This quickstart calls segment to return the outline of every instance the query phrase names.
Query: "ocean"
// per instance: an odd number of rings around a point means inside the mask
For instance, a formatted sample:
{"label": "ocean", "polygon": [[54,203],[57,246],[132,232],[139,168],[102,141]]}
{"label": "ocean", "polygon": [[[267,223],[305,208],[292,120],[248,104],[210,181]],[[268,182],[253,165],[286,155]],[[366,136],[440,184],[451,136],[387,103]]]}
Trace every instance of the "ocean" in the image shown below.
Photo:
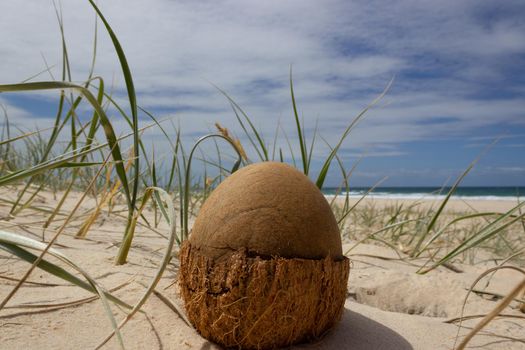
{"label": "ocean", "polygon": [[[451,187],[378,187],[372,191],[367,197],[382,199],[441,199],[445,198]],[[507,187],[458,187],[451,198],[478,200],[509,200],[516,201],[525,198],[525,187]],[[366,187],[350,187],[350,198],[360,198],[370,189]],[[323,193],[328,196],[333,195],[339,190],[336,188],[324,188]]]}

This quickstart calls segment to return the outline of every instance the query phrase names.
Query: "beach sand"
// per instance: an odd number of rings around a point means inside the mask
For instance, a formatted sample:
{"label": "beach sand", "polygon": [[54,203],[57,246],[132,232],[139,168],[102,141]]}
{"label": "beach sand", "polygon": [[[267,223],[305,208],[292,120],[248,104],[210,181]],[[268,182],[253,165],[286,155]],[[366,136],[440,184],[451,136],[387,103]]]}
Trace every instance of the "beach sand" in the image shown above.
{"label": "beach sand", "polygon": [[[394,250],[384,246],[368,244],[360,244],[345,238],[343,251],[355,246],[348,255],[352,261],[348,289],[348,294],[342,319],[338,326],[317,342],[295,346],[291,349],[452,349],[458,330],[457,324],[446,322],[460,316],[462,304],[468,289],[478,275],[497,264],[491,260],[472,265],[454,264],[462,273],[441,267],[425,275],[416,274],[418,267],[406,260],[401,259]],[[29,277],[30,283],[26,283],[0,312],[0,349],[80,349],[95,348],[111,331],[111,325],[99,300],[86,301],[92,294],[37,269]],[[125,218],[104,212],[90,231],[86,239],[76,239],[72,237],[95,203],[90,199],[83,206],[79,214],[60,237],[55,247],[84,269],[108,290],[119,288],[113,293],[132,305],[139,299],[155,273],[166,245],[166,238],[139,225],[127,265],[115,266],[114,261],[125,225]],[[127,349],[220,349],[201,337],[175,310],[184,311],[176,286],[178,261],[173,258],[155,291],[143,307],[144,313],[136,314],[121,331]],[[525,320],[516,303],[504,311],[517,318],[496,320],[484,329],[484,335],[477,335],[468,346],[490,349],[524,349]],[[48,214],[28,208],[13,218],[8,215],[9,204],[2,200],[0,204],[0,230],[15,232],[38,240],[43,235],[42,225]],[[3,299],[30,266],[0,250],[0,298]],[[452,200],[447,207],[448,211],[459,212],[471,210],[504,212],[516,204],[509,201],[472,201],[466,204],[462,201]],[[524,277],[515,271],[503,270],[493,276],[486,290],[503,296]],[[490,311],[499,302],[492,296],[470,294],[463,315],[481,315]],[[57,201],[50,193],[37,197],[39,208],[53,208]],[[61,214],[44,233],[49,240],[65,218]],[[392,201],[367,199],[360,205],[373,205],[380,209],[390,205]],[[78,196],[70,196],[62,213],[67,214]],[[126,314],[117,307],[111,306],[118,323]],[[103,347],[108,349],[119,348],[114,337]],[[462,323],[467,327],[472,327],[479,321],[479,317]],[[156,230],[164,235],[169,228],[162,222]],[[12,198],[16,191],[0,193],[2,199]],[[469,331],[464,327],[459,331],[460,337]],[[513,338],[520,338],[522,342],[508,340]]]}

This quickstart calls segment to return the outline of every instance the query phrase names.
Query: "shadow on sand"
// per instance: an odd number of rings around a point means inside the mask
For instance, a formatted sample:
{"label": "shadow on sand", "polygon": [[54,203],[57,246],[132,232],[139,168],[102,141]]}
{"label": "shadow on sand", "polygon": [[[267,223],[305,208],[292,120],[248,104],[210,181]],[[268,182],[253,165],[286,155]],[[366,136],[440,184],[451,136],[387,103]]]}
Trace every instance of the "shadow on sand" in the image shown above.
{"label": "shadow on sand", "polygon": [[[338,349],[365,350],[383,349],[396,350],[413,350],[413,348],[404,337],[387,327],[369,318],[345,308],[341,321],[335,329],[318,342],[310,344],[303,344],[287,348],[288,350],[299,349],[327,350]],[[201,347],[201,350],[222,349],[216,345],[208,342]]]}
{"label": "shadow on sand", "polygon": [[364,350],[382,349],[397,350],[412,350],[413,348],[404,337],[387,327],[369,318],[345,308],[341,321],[336,328],[320,341],[318,343],[301,345],[293,348],[298,349],[314,349],[318,350],[323,349],[341,349]]}

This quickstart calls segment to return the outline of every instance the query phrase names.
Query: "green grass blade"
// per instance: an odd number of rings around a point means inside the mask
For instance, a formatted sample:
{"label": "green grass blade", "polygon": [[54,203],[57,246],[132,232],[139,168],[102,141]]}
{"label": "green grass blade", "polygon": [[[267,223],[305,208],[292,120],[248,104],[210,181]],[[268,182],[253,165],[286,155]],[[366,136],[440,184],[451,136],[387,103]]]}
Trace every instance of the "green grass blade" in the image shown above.
{"label": "green grass blade", "polygon": [[7,145],[18,140],[23,139],[27,137],[31,137],[32,136],[52,129],[52,127],[48,127],[50,128],[40,129],[32,132],[28,132],[18,136],[6,139],[7,140],[0,140],[0,146],[5,145]]}
{"label": "green grass blade", "polygon": [[314,130],[310,147],[308,154],[307,166],[308,172],[310,168],[315,143],[318,132],[318,119],[316,119],[316,122]]}
{"label": "green grass blade", "polygon": [[448,223],[433,235],[423,246],[415,256],[415,257],[419,257],[421,253],[425,251],[428,247],[431,244],[443,234],[450,227],[459,222],[466,220],[474,219],[474,218],[491,216],[502,215],[501,213],[493,212],[485,212],[481,213],[477,213],[463,216],[455,218]]}
{"label": "green grass blade", "polygon": [[[67,122],[72,114],[70,112],[61,123],[61,118],[64,104],[65,96],[63,90],[60,95],[58,107],[52,132],[43,154],[39,160],[39,162],[44,162],[48,157],[56,141],[61,130]],[[32,177],[26,184],[24,188],[20,191],[17,198],[10,211],[11,215],[15,211],[20,201],[31,184],[34,180]],[[76,106],[75,103],[70,111],[77,107]],[[77,103],[80,103],[80,99],[78,99]]]}
{"label": "green grass blade", "polygon": [[242,156],[239,152],[235,144],[228,138],[222,135],[218,134],[210,134],[202,137],[196,141],[190,152],[185,170],[184,198],[183,203],[183,221],[182,236],[181,240],[187,239],[189,232],[189,216],[189,208],[190,186],[191,164],[194,152],[201,143],[206,140],[210,138],[220,138],[227,141],[234,149],[238,156],[238,160],[234,165],[231,173],[235,172],[240,166],[242,162]]}
{"label": "green grass blade", "polygon": [[[0,92],[9,92],[28,91],[41,90],[64,89],[75,89],[82,93],[97,112],[99,116],[109,145],[111,149],[112,155],[115,162],[115,167],[118,175],[122,183],[128,203],[129,209],[131,213],[133,210],[132,204],[133,204],[128,185],[127,178],[122,159],[122,157],[115,133],[107,115],[97,100],[88,89],[82,86],[65,82],[38,82],[34,83],[30,83],[6,85],[0,85]],[[134,139],[137,136],[134,129],[133,135]]]}
{"label": "green grass blade", "polygon": [[421,236],[413,250],[413,256],[418,255],[419,249],[424,240],[430,232],[436,223],[438,218],[441,214],[444,208],[448,202],[450,198],[455,192],[460,183],[473,167],[475,163],[471,163],[469,166],[456,181],[451,188],[444,200],[443,200],[427,226],[425,233]]}
{"label": "green grass blade", "polygon": [[344,166],[343,162],[337,154],[335,157],[341,173],[342,179],[341,185],[339,187],[336,191],[334,197],[331,202],[330,201],[331,207],[334,203],[334,202],[342,190],[344,189],[346,195],[345,196],[345,206],[342,208],[346,208],[348,200],[349,192],[349,180],[348,182],[349,176],[346,172],[346,168]]}
{"label": "green grass blade", "polygon": [[369,234],[365,237],[357,242],[352,246],[345,251],[343,255],[348,255],[351,251],[359,245],[366,241],[367,239],[371,239],[373,238],[380,233],[402,226],[408,223],[415,222],[419,221],[419,219],[409,219],[401,221],[382,227],[381,229],[380,229],[373,232]]}
{"label": "green grass blade", "polygon": [[277,141],[279,133],[280,125],[280,119],[277,123],[276,129],[274,135],[273,145],[272,150],[272,155],[271,160],[274,161],[275,159],[275,154],[277,145]]}
{"label": "green grass blade", "polygon": [[[139,142],[138,119],[138,113],[135,90],[131,72],[125,54],[117,37],[109,24],[93,0],[88,0],[102,21],[111,39],[122,69],[126,84],[133,122],[133,131],[134,157],[135,179],[133,183],[133,187],[129,205],[130,211],[130,217],[133,211],[137,197],[140,170],[139,165]],[[123,186],[128,187],[126,182],[125,184],[123,180]]]}
{"label": "green grass blade", "polygon": [[104,144],[91,150],[90,150],[76,154],[68,155],[70,156],[63,155],[56,158],[29,168],[16,171],[4,176],[0,177],[0,186],[4,186],[24,179],[30,177],[41,174],[46,171],[54,169],[60,167],[61,165],[73,160],[82,155],[107,146],[107,144]]}
{"label": "green grass blade", "polygon": [[[173,204],[173,200],[166,191],[157,187],[151,187],[145,190],[147,194],[153,192],[158,194],[160,196],[153,196],[157,202],[158,207],[164,207],[163,202],[166,203],[167,209],[167,216],[165,217],[170,226],[169,239],[165,249],[164,255],[154,277],[144,293],[137,303],[133,307],[133,308],[122,322],[119,324],[118,329],[122,328],[132,317],[135,313],[139,311],[154,290],[161,278],[172,256],[172,251],[175,241],[178,241],[176,230],[176,212]],[[114,335],[113,331],[97,348],[99,348],[107,342]]]}
{"label": "green grass blade", "polygon": [[[110,321],[119,339],[119,343],[123,349],[124,348],[123,341],[112,312],[109,306],[107,295],[111,295],[109,293],[100,288],[93,278],[86,272],[63,254],[52,248],[48,248],[46,244],[18,235],[13,234],[8,232],[0,231],[0,239],[4,248],[10,246],[10,251],[14,253],[20,253],[20,258],[25,259],[30,259],[34,258],[33,262],[38,258],[35,256],[31,257],[27,251],[23,252],[20,247],[21,246],[42,251],[46,249],[48,253],[59,259],[83,275],[99,296]],[[116,302],[120,305],[127,307],[130,306],[125,303],[112,296],[111,297],[112,301]]]}
{"label": "green grass blade", "polygon": [[[269,161],[268,151],[264,141],[262,137],[258,131],[253,124],[250,118],[240,106],[223,90],[216,85],[212,83],[212,85],[227,98],[231,105],[238,120],[246,135],[254,147],[259,156],[262,161]],[[254,134],[260,147],[257,147],[255,143],[251,137],[248,131],[237,112],[238,109],[244,118],[249,125],[251,130]]]}
{"label": "green grass blade", "polygon": [[[56,158],[41,164],[38,164],[30,168],[17,171],[4,176],[0,177],[0,186],[4,186],[11,183],[15,182],[34,175],[40,174],[44,172],[55,168],[62,164],[84,155],[107,147],[109,143],[104,143],[85,151],[81,152],[76,155],[62,155]],[[119,141],[129,137],[133,135],[133,133],[129,133],[125,135],[118,138],[117,141]],[[151,124],[139,129],[141,130],[145,130],[155,125]]]}
{"label": "green grass blade", "polygon": [[[170,173],[167,188],[167,192],[170,193],[170,190],[173,183],[173,180],[176,174],[180,179],[180,167],[178,161],[179,147],[181,143],[180,133],[180,129],[176,129],[176,136],[174,152],[172,160],[170,169]],[[182,191],[183,190],[179,191],[181,193]]]}
{"label": "green grass blade", "polygon": [[[283,128],[281,126],[281,131],[282,131],[289,150],[291,155],[292,161],[293,166],[297,168],[296,158],[295,157],[292,146],[287,134]],[[281,150],[280,154],[281,162],[284,162],[284,158]]]}
{"label": "green grass blade", "polygon": [[265,160],[263,153],[256,144],[252,137],[245,126],[234,104],[230,101],[231,108],[235,115],[237,120],[239,123],[244,132],[248,139],[248,140],[255,150],[260,160],[263,161]]}
{"label": "green grass blade", "polygon": [[317,179],[316,184],[319,189],[322,189],[329,169],[332,161],[335,155],[339,150],[343,142],[353,129],[362,119],[368,110],[369,110],[379,102],[386,94],[390,88],[393,83],[394,79],[392,79],[387,85],[381,94],[376,98],[358,114],[348,126],[343,133],[337,144],[333,149],[325,161],[322,167]]}
{"label": "green grass blade", "polygon": [[292,74],[292,68],[290,65],[290,72],[289,76],[290,88],[291,97],[293,109],[297,129],[297,133],[299,140],[303,170],[304,174],[308,176],[308,156],[306,148],[306,144],[298,114],[296,102],[294,94]]}
{"label": "green grass blade", "polygon": [[[78,278],[59,266],[52,263],[44,259],[37,265],[41,269],[61,279],[92,293],[97,293],[97,291],[89,284]],[[11,243],[6,243],[10,240],[3,239],[4,232],[0,231],[0,247],[4,249],[4,250],[13,254],[19,258],[31,264],[38,258],[35,255],[15,244]],[[109,293],[105,292],[105,296],[111,301],[127,309],[133,309],[130,305]]]}
{"label": "green grass blade", "polygon": [[[80,152],[84,152],[89,151],[95,138],[96,133],[99,128],[100,123],[99,122],[100,117],[95,109],[90,123],[90,128],[86,137],[86,142],[84,146]],[[47,221],[43,225],[44,229],[48,227],[57,214],[61,209],[66,199],[74,185],[77,179],[78,172],[74,171],[71,179],[70,184],[64,193],[61,199],[55,208],[54,212],[48,217]],[[104,80],[101,78],[96,78],[93,80],[98,80],[99,82],[97,101],[99,105],[103,105],[104,91]],[[86,153],[80,158],[80,162],[84,162],[90,153]],[[95,62],[94,57],[91,66],[90,77],[92,76]],[[96,24],[95,27],[95,46],[94,50],[96,50]],[[86,89],[89,85],[89,83],[86,83]]]}
{"label": "green grass blade", "polygon": [[360,197],[358,201],[351,207],[345,212],[343,213],[341,217],[338,221],[338,225],[342,222],[353,209],[363,200],[372,192],[382,183],[389,177],[384,177],[378,181]]}
{"label": "green grass blade", "polygon": [[411,254],[412,257],[417,256],[419,252],[420,247],[425,239],[431,231],[436,223],[438,218],[441,214],[443,210],[448,202],[450,198],[455,192],[457,188],[462,181],[481,158],[498,140],[495,140],[477,157],[471,162],[467,168],[457,179],[449,191],[447,195],[440,205],[438,209],[430,221],[425,231],[416,244]]}
{"label": "green grass blade", "polygon": [[[79,168],[88,167],[92,166],[99,165],[103,164],[103,162],[65,162],[55,168]],[[87,154],[88,153],[84,154],[87,155]]]}
{"label": "green grass blade", "polygon": [[[447,262],[453,258],[469,249],[477,246],[481,243],[491,238],[498,233],[517,222],[523,220],[525,217],[525,213],[520,215],[515,215],[513,214],[525,205],[525,200],[484,227],[477,233],[467,239],[430,267],[417,273],[424,274]],[[512,218],[511,220],[506,220]]]}
{"label": "green grass blade", "polygon": [[[213,139],[217,156],[217,160],[219,169],[224,169],[223,168],[222,163],[222,158],[219,146],[217,141],[215,138]],[[221,170],[219,172],[219,182],[222,182],[223,171]],[[204,187],[206,190],[207,184],[206,186],[207,180],[206,175],[204,181],[205,187]]]}

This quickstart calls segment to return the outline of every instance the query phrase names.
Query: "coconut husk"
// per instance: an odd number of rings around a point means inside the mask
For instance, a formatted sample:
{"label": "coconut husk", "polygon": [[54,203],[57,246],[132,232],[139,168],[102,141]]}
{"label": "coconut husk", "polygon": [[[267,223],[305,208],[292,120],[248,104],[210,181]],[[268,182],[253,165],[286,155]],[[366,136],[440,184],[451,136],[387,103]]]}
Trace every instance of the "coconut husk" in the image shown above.
{"label": "coconut husk", "polygon": [[181,292],[189,320],[202,336],[228,348],[253,349],[272,349],[308,341],[321,337],[340,320],[346,296],[349,271],[349,260],[345,256],[338,259],[331,257],[318,260],[311,259],[253,256],[244,249],[234,251],[218,260],[211,259],[187,241],[182,245],[180,253],[180,267],[179,280]]}

